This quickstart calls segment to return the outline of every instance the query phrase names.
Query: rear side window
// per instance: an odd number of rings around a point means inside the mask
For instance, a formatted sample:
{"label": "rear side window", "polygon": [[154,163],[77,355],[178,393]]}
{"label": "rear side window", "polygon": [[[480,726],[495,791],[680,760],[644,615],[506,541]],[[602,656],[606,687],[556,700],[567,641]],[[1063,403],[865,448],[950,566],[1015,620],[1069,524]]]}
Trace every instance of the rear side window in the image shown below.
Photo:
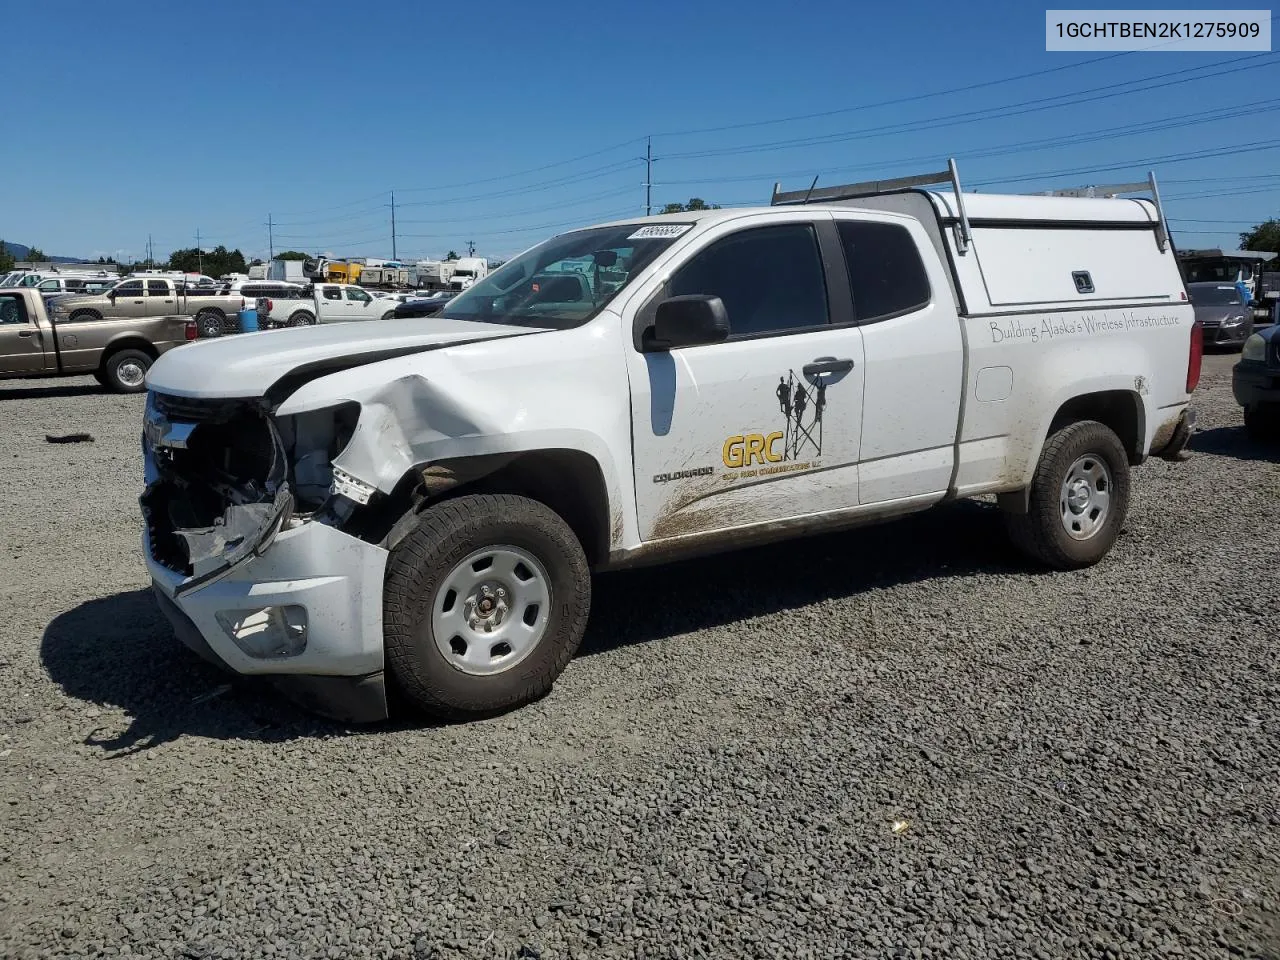
{"label": "rear side window", "polygon": [[17,324],[23,324],[27,322],[27,316],[24,302],[20,295],[0,295],[0,325]]}
{"label": "rear side window", "polygon": [[146,283],[148,294],[152,296],[163,296],[169,294],[169,287],[165,281],[155,280],[148,280]]}
{"label": "rear side window", "polygon": [[815,232],[811,224],[789,224],[744,230],[720,239],[697,254],[674,274],[669,285],[669,296],[700,294],[718,296],[726,306],[732,338],[751,337],[819,327],[828,323],[825,277]]}
{"label": "rear side window", "polygon": [[907,229],[896,224],[853,221],[839,221],[838,228],[849,275],[856,316],[861,324],[904,314],[924,307],[931,300],[931,291],[924,265],[917,248]]}
{"label": "rear side window", "polygon": [[341,288],[333,287],[327,287],[323,289],[324,299],[334,301],[341,300],[342,296]]}

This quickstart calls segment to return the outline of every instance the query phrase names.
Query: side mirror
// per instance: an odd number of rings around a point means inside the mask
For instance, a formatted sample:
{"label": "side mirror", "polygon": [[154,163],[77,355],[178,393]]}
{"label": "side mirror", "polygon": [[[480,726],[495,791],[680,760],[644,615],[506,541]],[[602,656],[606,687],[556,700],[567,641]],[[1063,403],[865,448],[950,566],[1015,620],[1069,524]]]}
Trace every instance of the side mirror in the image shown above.
{"label": "side mirror", "polygon": [[727,311],[721,299],[711,295],[695,294],[672,297],[659,304],[656,311],[654,326],[646,332],[644,345],[647,351],[664,351],[680,347],[722,342],[729,336],[730,329]]}
{"label": "side mirror", "polygon": [[117,294],[113,288],[112,290],[107,291],[107,295],[110,300],[115,301]]}

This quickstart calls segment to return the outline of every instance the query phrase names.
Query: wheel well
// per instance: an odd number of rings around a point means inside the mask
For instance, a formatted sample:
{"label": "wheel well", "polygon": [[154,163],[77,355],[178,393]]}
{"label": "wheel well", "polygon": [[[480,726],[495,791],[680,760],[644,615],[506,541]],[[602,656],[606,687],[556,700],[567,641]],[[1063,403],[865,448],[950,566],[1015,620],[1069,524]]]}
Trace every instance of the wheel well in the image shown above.
{"label": "wheel well", "polygon": [[410,530],[416,515],[435,503],[466,494],[515,494],[542,502],[563,518],[579,540],[590,564],[601,562],[609,555],[611,529],[607,488],[601,468],[594,458],[578,450],[552,449],[440,461],[411,471],[400,483],[379,512],[381,519],[364,524],[361,536],[390,549]]}
{"label": "wheel well", "polygon": [[1143,461],[1145,432],[1144,413],[1139,396],[1131,391],[1115,390],[1088,394],[1075,397],[1063,404],[1054,416],[1050,429],[1050,433],[1070,423],[1086,420],[1094,420],[1102,423],[1116,433],[1129,456],[1130,464],[1136,466]]}
{"label": "wheel well", "polygon": [[158,359],[158,352],[153,343],[141,338],[124,338],[110,343],[104,348],[100,365],[100,369],[105,369],[108,360],[114,355],[122,350],[129,349],[136,349],[146,354],[153,360]]}
{"label": "wheel well", "polygon": [[226,318],[226,313],[221,308],[213,307],[206,307],[201,309],[194,315],[198,318],[203,315],[216,315],[225,320]]}

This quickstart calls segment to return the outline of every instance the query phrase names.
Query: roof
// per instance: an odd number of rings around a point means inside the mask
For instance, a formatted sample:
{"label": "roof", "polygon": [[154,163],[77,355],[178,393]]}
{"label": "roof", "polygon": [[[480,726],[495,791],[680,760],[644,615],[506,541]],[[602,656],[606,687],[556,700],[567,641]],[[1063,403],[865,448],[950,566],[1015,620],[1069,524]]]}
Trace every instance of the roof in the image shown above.
{"label": "roof", "polygon": [[1208,249],[1192,249],[1179,251],[1178,256],[1182,259],[1205,259],[1212,258],[1250,260],[1266,262],[1278,257],[1276,252],[1243,250],[1224,251],[1219,248],[1210,248]]}

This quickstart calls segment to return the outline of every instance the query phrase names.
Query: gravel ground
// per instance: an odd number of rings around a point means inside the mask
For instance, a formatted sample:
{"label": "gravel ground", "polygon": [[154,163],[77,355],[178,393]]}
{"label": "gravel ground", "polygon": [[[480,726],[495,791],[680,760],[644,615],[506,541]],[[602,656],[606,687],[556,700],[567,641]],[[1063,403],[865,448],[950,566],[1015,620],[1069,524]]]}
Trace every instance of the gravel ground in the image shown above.
{"label": "gravel ground", "polygon": [[[310,957],[1219,957],[1280,958],[1280,668],[1276,667],[1279,452],[1249,445],[1229,390],[1231,356],[1210,356],[1198,400],[1202,425],[1189,462],[1140,467],[1128,525],[1112,557],[1087,572],[1051,575],[1029,571],[1004,543],[993,508],[969,503],[879,528],[663,569],[601,577],[585,649],[545,701],[498,720],[446,727],[391,725],[349,731],[301,713],[255,683],[227,681],[176,645],[149,598],[139,552],[139,398],[104,396],[91,381],[0,385],[0,561],[0,683],[0,954],[5,956]],[[84,430],[95,443],[50,445],[44,433]]]}

